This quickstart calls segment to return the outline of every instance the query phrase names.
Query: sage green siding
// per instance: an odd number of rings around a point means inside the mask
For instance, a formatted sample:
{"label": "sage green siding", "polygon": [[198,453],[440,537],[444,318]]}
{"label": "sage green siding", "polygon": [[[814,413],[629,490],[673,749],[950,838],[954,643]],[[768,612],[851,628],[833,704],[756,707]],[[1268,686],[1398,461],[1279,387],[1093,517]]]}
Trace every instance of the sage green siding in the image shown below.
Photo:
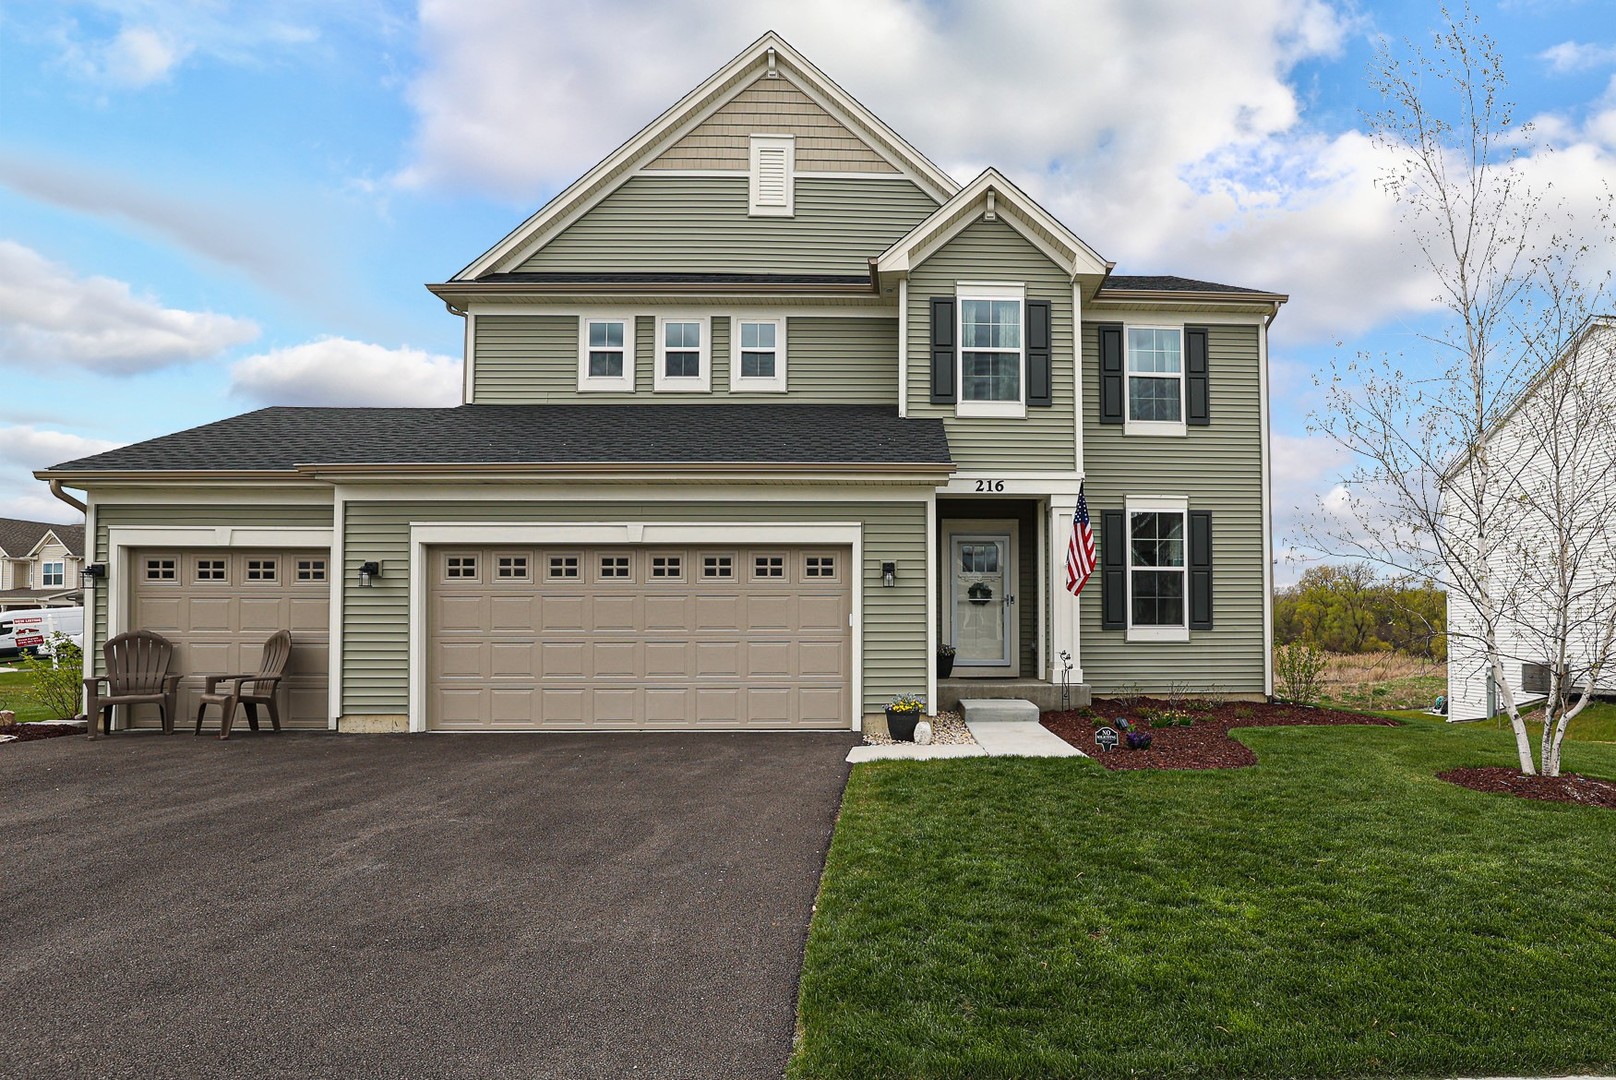
{"label": "sage green siding", "polygon": [[[1073,310],[1071,279],[1042,252],[1004,221],[979,220],[966,228],[909,274],[908,392],[910,417],[943,417],[954,460],[962,470],[1068,471],[1075,469],[1076,432],[1074,415]],[[1028,407],[1026,418],[955,418],[955,406],[930,404],[930,298],[955,295],[958,281],[1025,282],[1027,299],[1051,301],[1053,361],[1053,407]]]}
{"label": "sage green siding", "polygon": [[1210,427],[1190,427],[1184,437],[1124,435],[1122,426],[1099,424],[1098,337],[1095,323],[1084,323],[1085,462],[1087,500],[1098,536],[1102,511],[1124,509],[1126,497],[1186,496],[1190,509],[1212,511],[1213,541],[1214,630],[1193,631],[1186,642],[1127,642],[1124,630],[1101,630],[1101,581],[1098,571],[1080,598],[1081,654],[1084,677],[1098,694],[1111,693],[1134,685],[1146,691],[1166,691],[1175,685],[1196,691],[1251,694],[1264,693],[1264,562],[1262,434],[1258,329],[1254,326],[1211,326],[1209,335]]}
{"label": "sage green siding", "polygon": [[[347,589],[343,625],[343,714],[397,715],[408,711],[408,681],[410,557],[410,522],[572,523],[587,522],[715,522],[743,524],[778,522],[861,522],[863,526],[863,687],[865,712],[877,712],[895,693],[922,693],[927,676],[925,567],[926,509],[923,501],[859,502],[791,502],[783,492],[781,501],[680,502],[676,501],[573,502],[439,501],[350,502],[345,505],[346,571],[351,581],[361,560],[381,560],[388,569],[369,589]],[[915,572],[901,573],[894,588],[881,587],[880,562],[893,560]]]}
{"label": "sage green siding", "polygon": [[[162,526],[167,527],[241,527],[332,528],[334,513],[332,505],[288,504],[157,504],[133,505],[118,503],[104,504],[96,502],[94,508],[96,524],[94,543],[95,561],[107,562],[111,528]],[[128,583],[118,579],[127,569],[111,566],[109,581],[93,590],[93,625],[96,672],[105,672],[100,649],[108,635],[108,593],[111,588],[125,589]]]}
{"label": "sage green siding", "polygon": [[897,405],[897,320],[891,317],[794,317],[787,311],[786,357],[789,394],[729,392],[733,316],[714,314],[711,320],[712,394],[657,395],[653,391],[656,321],[653,315],[636,316],[636,393],[578,392],[579,318],[571,315],[478,315],[474,325],[476,355],[474,399],[479,404],[590,403],[612,402],[705,404],[742,401]]}
{"label": "sage green siding", "polygon": [[744,176],[687,177],[643,175],[632,177],[520,265],[518,271],[633,271],[868,274],[868,258],[878,255],[938,207],[938,203],[907,179],[851,178],[796,178],[794,217],[748,217],[748,178]]}

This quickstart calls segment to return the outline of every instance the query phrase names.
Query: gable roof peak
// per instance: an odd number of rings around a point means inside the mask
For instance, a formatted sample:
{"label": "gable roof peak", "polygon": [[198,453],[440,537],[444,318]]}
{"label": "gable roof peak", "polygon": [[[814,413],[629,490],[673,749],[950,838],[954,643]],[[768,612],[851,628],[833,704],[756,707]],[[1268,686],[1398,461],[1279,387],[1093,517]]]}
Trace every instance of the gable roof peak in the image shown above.
{"label": "gable roof peak", "polygon": [[471,281],[492,273],[512,270],[630,177],[638,166],[656,156],[687,130],[760,78],[783,77],[815,97],[940,204],[958,192],[960,184],[833,81],[773,29],[766,32],[536,212],[493,247],[454,276],[452,281]]}

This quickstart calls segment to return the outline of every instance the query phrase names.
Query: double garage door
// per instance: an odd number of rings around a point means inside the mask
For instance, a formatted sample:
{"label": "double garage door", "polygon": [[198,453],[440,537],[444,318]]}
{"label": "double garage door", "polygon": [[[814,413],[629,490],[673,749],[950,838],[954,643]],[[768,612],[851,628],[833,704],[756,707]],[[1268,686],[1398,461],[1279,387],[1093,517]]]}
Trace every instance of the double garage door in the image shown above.
{"label": "double garage door", "polygon": [[[130,561],[132,611],[127,625],[157,632],[177,644],[175,671],[182,674],[178,727],[193,722],[205,675],[246,673],[260,670],[263,642],[279,629],[290,629],[294,646],[279,699],[284,727],[325,729],[328,725],[330,566],[327,550],[197,550],[137,550]],[[156,709],[144,706],[136,709],[135,726],[157,726]],[[210,726],[218,721],[216,709],[207,716]]]}
{"label": "double garage door", "polygon": [[447,730],[729,728],[847,728],[851,714],[851,573],[847,547],[724,547],[624,548],[518,547],[428,548],[428,724]]}

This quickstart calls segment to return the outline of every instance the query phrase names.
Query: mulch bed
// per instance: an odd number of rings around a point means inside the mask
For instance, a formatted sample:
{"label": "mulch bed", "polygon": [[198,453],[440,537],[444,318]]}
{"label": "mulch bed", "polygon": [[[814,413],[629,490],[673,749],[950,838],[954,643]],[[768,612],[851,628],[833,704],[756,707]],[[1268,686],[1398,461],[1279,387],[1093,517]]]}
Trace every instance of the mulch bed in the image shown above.
{"label": "mulch bed", "polygon": [[15,736],[15,740],[8,740],[0,744],[1,746],[77,734],[83,735],[85,730],[82,726],[54,723],[9,723],[0,725],[0,736],[10,735]]}
{"label": "mulch bed", "polygon": [[1439,779],[1476,791],[1504,794],[1525,798],[1616,809],[1616,783],[1568,773],[1555,777],[1524,775],[1513,769],[1504,767],[1461,767],[1437,774]]}
{"label": "mulch bed", "polygon": [[[1156,727],[1144,719],[1140,713],[1173,709],[1173,703],[1156,699],[1140,698],[1127,701],[1097,699],[1090,709],[1043,713],[1041,719],[1043,726],[1111,770],[1236,768],[1256,764],[1257,758],[1250,748],[1228,736],[1231,729],[1249,727],[1362,725],[1399,727],[1395,720],[1347,712],[1282,704],[1239,702],[1216,703],[1193,710],[1177,707],[1194,718],[1191,726]],[[1100,753],[1093,736],[1101,726],[1116,727],[1116,718],[1123,717],[1136,728],[1153,736],[1150,749],[1130,750],[1123,745],[1110,752]]]}

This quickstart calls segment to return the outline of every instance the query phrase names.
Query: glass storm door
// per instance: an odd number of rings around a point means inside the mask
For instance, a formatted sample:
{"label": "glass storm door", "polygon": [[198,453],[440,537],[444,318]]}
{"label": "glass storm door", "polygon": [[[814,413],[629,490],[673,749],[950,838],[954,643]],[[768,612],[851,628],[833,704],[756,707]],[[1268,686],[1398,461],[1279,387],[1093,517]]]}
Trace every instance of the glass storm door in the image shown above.
{"label": "glass storm door", "polygon": [[950,538],[949,596],[952,616],[952,643],[956,646],[955,672],[968,675],[993,675],[1014,674],[1015,642],[1012,535],[1008,534],[957,534]]}

